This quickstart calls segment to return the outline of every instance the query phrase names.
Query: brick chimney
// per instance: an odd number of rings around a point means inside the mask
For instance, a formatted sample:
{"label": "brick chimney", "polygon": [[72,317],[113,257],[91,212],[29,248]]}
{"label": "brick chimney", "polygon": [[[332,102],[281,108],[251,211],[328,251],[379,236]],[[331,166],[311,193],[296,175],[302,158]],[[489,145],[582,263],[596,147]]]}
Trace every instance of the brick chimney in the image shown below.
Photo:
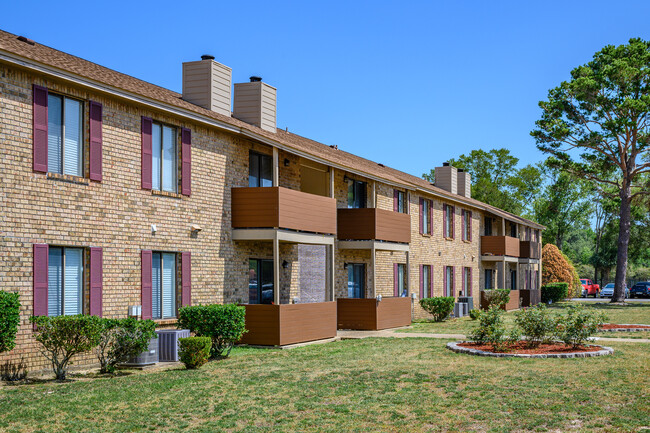
{"label": "brick chimney", "polygon": [[233,116],[243,121],[259,127],[265,130],[276,133],[276,100],[277,89],[263,82],[261,77],[252,76],[249,83],[235,83],[234,87]]}
{"label": "brick chimney", "polygon": [[214,56],[208,55],[203,55],[201,61],[183,62],[183,86],[182,95],[183,99],[187,101],[226,116],[231,116],[231,101],[232,69],[219,63],[214,60]]}

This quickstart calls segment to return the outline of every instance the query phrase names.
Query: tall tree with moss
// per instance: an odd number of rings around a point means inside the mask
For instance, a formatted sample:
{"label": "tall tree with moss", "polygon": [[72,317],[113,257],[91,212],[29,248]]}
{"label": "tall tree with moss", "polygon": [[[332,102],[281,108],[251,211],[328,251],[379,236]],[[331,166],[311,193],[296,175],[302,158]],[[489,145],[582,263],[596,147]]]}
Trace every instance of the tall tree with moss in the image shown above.
{"label": "tall tree with moss", "polygon": [[548,100],[538,103],[542,109],[542,115],[531,134],[536,140],[538,149],[553,156],[552,161],[555,165],[591,182],[605,195],[611,187],[615,191],[620,200],[615,289],[612,302],[624,302],[632,203],[636,197],[650,193],[650,186],[646,174],[650,172],[650,141],[648,112],[650,107],[650,42],[638,39],[630,39],[629,44],[618,46],[607,46],[593,56],[593,60],[572,70],[570,80],[549,91]]}

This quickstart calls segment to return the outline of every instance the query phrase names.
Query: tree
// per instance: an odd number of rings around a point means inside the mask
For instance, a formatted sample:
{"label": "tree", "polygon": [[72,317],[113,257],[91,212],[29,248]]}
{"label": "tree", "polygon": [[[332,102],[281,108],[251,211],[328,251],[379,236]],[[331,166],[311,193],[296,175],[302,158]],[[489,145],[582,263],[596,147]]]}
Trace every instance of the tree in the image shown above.
{"label": "tree", "polygon": [[650,172],[650,143],[648,111],[650,107],[650,42],[632,38],[627,45],[605,47],[595,54],[592,61],[571,71],[571,78],[548,92],[548,101],[541,101],[542,115],[531,134],[536,140],[538,149],[552,155],[554,164],[578,176],[591,181],[604,194],[608,194],[607,187],[612,187],[620,200],[615,287],[612,302],[623,302],[630,236],[632,199],[650,192],[648,178],[643,175]]}
{"label": "tree", "polygon": [[[538,167],[531,165],[518,169],[519,159],[513,156],[508,149],[503,148],[486,151],[481,149],[473,150],[467,155],[461,155],[456,159],[450,159],[450,164],[455,167],[463,169],[471,174],[472,182],[472,198],[502,209],[506,209],[513,213],[521,214],[528,208],[528,204],[532,203],[532,199],[539,191],[541,184],[540,172]],[[428,174],[424,174],[423,178],[433,183],[435,179],[435,172],[433,168]]]}
{"label": "tree", "polygon": [[533,204],[533,213],[536,221],[547,227],[544,234],[544,238],[547,242],[554,243],[559,249],[564,251],[564,242],[572,230],[587,228],[593,207],[591,201],[591,194],[592,190],[589,183],[555,167],[549,165],[545,162],[541,166],[543,172],[548,181],[539,197]]}

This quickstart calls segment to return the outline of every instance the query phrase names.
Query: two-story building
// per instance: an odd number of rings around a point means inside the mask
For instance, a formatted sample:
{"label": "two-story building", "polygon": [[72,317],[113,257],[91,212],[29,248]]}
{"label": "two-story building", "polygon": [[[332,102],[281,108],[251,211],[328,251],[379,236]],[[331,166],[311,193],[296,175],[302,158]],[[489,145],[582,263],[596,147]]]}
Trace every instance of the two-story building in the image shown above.
{"label": "two-story building", "polygon": [[[121,318],[134,311],[162,327],[175,325],[178,309],[183,305],[236,302],[247,306],[247,343],[282,345],[334,336],[337,328],[337,299],[368,299],[373,311],[394,306],[402,318],[383,322],[383,327],[403,322],[405,308],[408,319],[425,316],[417,301],[431,296],[471,297],[477,306],[481,290],[493,288],[536,289],[541,279],[540,244],[542,226],[471,198],[470,175],[446,164],[436,168],[436,184],[276,127],[276,89],[255,76],[247,83],[232,83],[232,71],[209,56],[183,64],[183,90],[182,95],[23,38],[0,30],[0,170],[3,180],[0,184],[0,282],[3,290],[20,292],[21,320],[16,349],[0,356],[0,362],[23,357],[31,369],[47,366],[37,349],[29,319],[33,315],[91,314]],[[345,314],[362,316],[356,306]],[[79,362],[92,362],[91,354]]]}

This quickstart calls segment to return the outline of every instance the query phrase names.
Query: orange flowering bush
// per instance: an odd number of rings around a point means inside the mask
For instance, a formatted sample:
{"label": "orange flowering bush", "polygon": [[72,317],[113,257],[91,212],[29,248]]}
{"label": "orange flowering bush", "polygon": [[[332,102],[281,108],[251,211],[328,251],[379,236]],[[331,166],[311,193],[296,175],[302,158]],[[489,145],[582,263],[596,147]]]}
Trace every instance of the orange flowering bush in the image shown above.
{"label": "orange flowering bush", "polygon": [[579,277],[571,261],[553,244],[546,244],[542,250],[542,285],[546,285],[552,283],[564,282],[569,284],[568,297],[575,297],[580,296],[580,285]]}

